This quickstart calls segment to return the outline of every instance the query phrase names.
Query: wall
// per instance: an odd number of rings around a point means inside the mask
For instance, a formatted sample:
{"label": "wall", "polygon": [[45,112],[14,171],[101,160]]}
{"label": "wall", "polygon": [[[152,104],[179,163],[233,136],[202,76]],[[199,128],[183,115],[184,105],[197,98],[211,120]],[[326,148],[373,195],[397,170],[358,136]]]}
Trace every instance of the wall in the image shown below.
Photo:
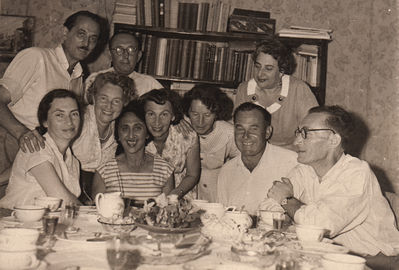
{"label": "wall", "polygon": [[[338,104],[355,113],[364,125],[359,127],[358,145],[366,144],[359,155],[371,163],[384,189],[393,189],[399,193],[399,106],[398,38],[398,0],[338,0],[334,1],[326,0],[223,0],[236,7],[259,10],[269,10],[273,18],[277,19],[277,29],[291,25],[298,25],[334,29],[333,40],[329,46],[326,104]],[[2,0],[3,13],[26,15],[32,15],[38,18],[35,43],[40,46],[52,46],[59,40],[60,26],[65,18],[76,10],[85,9],[110,17],[114,0]],[[99,60],[89,66],[93,72],[108,65],[107,58],[104,54]]]}

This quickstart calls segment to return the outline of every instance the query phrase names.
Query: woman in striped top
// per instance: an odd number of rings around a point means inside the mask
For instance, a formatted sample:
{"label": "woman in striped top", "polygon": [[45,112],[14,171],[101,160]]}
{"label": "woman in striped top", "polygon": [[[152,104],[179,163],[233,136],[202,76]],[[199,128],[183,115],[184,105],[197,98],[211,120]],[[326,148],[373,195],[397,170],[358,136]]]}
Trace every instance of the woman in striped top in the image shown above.
{"label": "woman in striped top", "polygon": [[157,196],[162,193],[168,194],[174,187],[173,167],[163,159],[150,153],[145,151],[146,142],[149,136],[145,122],[144,110],[142,106],[139,102],[134,100],[129,103],[122,111],[120,115],[115,122],[115,138],[118,142],[119,146],[123,152],[101,166],[96,171],[94,178],[92,192],[93,196],[101,192],[121,192],[123,197],[128,197],[140,202]]}

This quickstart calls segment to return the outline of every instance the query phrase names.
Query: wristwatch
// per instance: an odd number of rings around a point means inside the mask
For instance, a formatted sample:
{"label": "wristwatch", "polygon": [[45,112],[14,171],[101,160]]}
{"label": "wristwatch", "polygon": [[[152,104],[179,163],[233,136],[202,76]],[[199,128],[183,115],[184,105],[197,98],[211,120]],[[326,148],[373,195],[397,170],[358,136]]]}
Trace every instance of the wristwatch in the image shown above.
{"label": "wristwatch", "polygon": [[286,205],[288,202],[288,200],[292,199],[294,197],[288,197],[284,199],[283,199],[280,204],[282,206]]}

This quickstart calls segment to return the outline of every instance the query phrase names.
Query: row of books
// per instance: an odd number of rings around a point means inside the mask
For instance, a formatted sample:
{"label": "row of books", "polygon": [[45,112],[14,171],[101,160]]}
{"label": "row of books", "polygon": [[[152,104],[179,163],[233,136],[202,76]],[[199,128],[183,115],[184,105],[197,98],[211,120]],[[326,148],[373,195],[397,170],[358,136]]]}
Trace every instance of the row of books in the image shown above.
{"label": "row of books", "polygon": [[145,51],[143,58],[139,66],[139,72],[157,76],[174,77],[199,80],[227,82],[228,81],[239,82],[250,79],[252,75],[253,61],[250,52],[241,52],[230,48],[228,43],[217,43],[202,41],[174,39],[170,38],[162,38],[150,35],[144,35],[143,40]]}
{"label": "row of books", "polygon": [[293,75],[294,76],[308,83],[310,86],[315,87],[319,86],[320,71],[321,71],[319,58],[318,51],[318,46],[314,45],[302,44],[297,50],[294,55],[296,60],[297,66],[295,71]]}
{"label": "row of books", "polygon": [[278,34],[281,37],[288,37],[305,38],[318,39],[322,39],[331,40],[331,35],[333,31],[330,29],[326,29],[314,28],[298,26],[291,26],[288,28],[284,28],[279,31]]}
{"label": "row of books", "polygon": [[215,1],[209,0],[203,0],[200,2],[193,2],[189,0],[132,0],[127,4],[119,1],[115,5],[113,16],[113,22],[157,27],[162,27],[178,29],[186,31],[202,31],[225,32],[227,29],[228,19],[231,12],[231,5],[230,5],[219,0]]}

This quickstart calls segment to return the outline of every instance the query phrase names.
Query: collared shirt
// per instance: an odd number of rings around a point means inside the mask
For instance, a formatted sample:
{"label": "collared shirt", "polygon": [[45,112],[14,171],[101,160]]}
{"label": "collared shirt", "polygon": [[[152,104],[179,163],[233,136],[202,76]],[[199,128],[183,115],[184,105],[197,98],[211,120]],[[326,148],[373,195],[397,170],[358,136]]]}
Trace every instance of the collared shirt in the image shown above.
{"label": "collared shirt", "polygon": [[34,167],[47,162],[52,164],[59,178],[63,183],[67,189],[77,197],[80,195],[79,176],[79,162],[72,154],[70,148],[66,149],[65,157],[60,153],[57,146],[47,132],[44,136],[45,138],[45,148],[39,151],[31,153],[29,151],[25,153],[20,149],[13,164],[10,180],[6,191],[6,195],[0,200],[0,206],[3,207],[12,209],[15,205],[34,204],[34,197],[40,197],[47,196],[35,177],[31,174],[30,170]]}
{"label": "collared shirt", "polygon": [[334,241],[341,244],[358,253],[372,255],[382,252],[386,255],[395,255],[394,246],[399,247],[399,232],[395,226],[394,216],[387,201],[382,194],[376,177],[369,167],[368,163],[351,156],[343,154],[336,164],[320,180],[311,166],[301,164],[290,173],[289,177],[294,187],[294,196],[306,204],[296,211],[294,219],[296,223],[316,225],[330,230],[330,235]]}
{"label": "collared shirt", "polygon": [[199,135],[200,143],[201,171],[201,175],[198,187],[199,199],[204,199],[210,202],[216,202],[217,196],[217,180],[220,169],[227,161],[235,157],[240,153],[235,145],[234,136],[234,128],[232,124],[225,121],[215,121],[214,128],[208,135]]}
{"label": "collared shirt", "polygon": [[3,77],[0,81],[0,85],[4,86],[9,92],[11,96],[11,101],[8,105],[15,118],[31,130],[38,126],[37,111],[39,103],[46,93],[54,89],[66,89],[71,90],[80,96],[83,92],[82,69],[81,65],[77,63],[71,75],[67,72],[69,65],[63,49],[61,45],[54,49],[33,47],[19,52],[7,68]]}
{"label": "collared shirt", "polygon": [[268,110],[272,117],[271,124],[273,127],[273,135],[269,142],[275,145],[287,145],[293,143],[295,138],[294,131],[298,127],[300,122],[307,114],[309,109],[318,105],[317,100],[307,84],[300,80],[288,75],[284,75],[282,78],[282,91],[279,98],[270,102],[266,93],[258,87],[253,79],[242,83],[238,87],[234,105],[235,108],[245,102],[252,102],[262,106]]}
{"label": "collared shirt", "polygon": [[240,155],[229,161],[222,167],[218,177],[218,186],[217,191],[218,197],[218,201],[226,206],[232,206],[241,207],[244,205],[246,210],[251,214],[255,214],[259,205],[266,196],[274,181],[286,177],[291,170],[297,165],[297,154],[290,150],[267,143],[266,148],[257,166],[250,172],[244,164]]}
{"label": "collared shirt", "polygon": [[73,143],[72,148],[74,154],[80,161],[82,170],[93,172],[101,165],[115,157],[115,153],[117,148],[117,143],[114,137],[114,120],[110,124],[109,131],[111,134],[108,140],[102,145],[100,141],[99,136],[95,113],[93,105],[88,105],[85,111],[83,125],[81,133],[78,139]]}
{"label": "collared shirt", "polygon": [[[135,71],[128,75],[129,79],[130,78],[134,81],[136,90],[137,91],[137,95],[140,96],[154,89],[159,89],[164,88],[156,79],[149,75],[138,73]],[[114,68],[112,67],[107,69],[92,73],[85,81],[85,96],[86,98],[88,88],[91,86],[97,76],[100,74],[108,72],[115,72]]]}

